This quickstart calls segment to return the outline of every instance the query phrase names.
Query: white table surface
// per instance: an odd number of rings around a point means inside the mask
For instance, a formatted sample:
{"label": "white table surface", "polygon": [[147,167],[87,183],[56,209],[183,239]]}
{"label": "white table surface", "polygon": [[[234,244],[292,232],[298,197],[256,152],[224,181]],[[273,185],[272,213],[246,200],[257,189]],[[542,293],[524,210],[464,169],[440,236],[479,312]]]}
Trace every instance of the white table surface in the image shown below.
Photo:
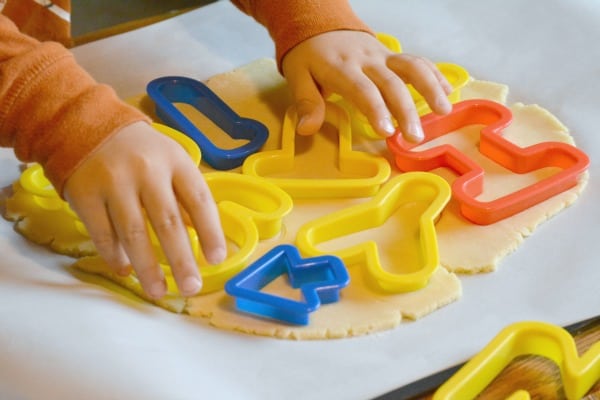
{"label": "white table surface", "polygon": [[[403,324],[392,330],[356,338],[324,341],[289,341],[231,333],[208,326],[203,320],[173,314],[79,279],[65,268],[73,261],[26,242],[6,220],[0,220],[0,399],[9,399],[295,399],[367,399],[471,357],[502,328],[513,321],[535,319],[563,325],[597,314],[600,307],[600,264],[597,249],[600,236],[600,167],[597,161],[600,156],[600,45],[600,3],[592,0],[488,0],[484,1],[450,0],[354,0],[355,9],[375,30],[390,33],[401,39],[404,51],[460,64],[476,78],[509,84],[511,90],[508,102],[540,103],[570,128],[577,143],[591,158],[590,182],[579,201],[541,226],[518,250],[505,258],[495,273],[462,278],[463,296],[460,300],[416,322]],[[123,97],[141,94],[147,81],[159,76],[178,74],[203,79],[274,53],[265,30],[224,0],[185,15],[151,26],[74,49],[77,59],[99,80],[113,85]],[[4,198],[12,181],[19,177],[19,164],[9,149],[0,149],[0,185]]]}

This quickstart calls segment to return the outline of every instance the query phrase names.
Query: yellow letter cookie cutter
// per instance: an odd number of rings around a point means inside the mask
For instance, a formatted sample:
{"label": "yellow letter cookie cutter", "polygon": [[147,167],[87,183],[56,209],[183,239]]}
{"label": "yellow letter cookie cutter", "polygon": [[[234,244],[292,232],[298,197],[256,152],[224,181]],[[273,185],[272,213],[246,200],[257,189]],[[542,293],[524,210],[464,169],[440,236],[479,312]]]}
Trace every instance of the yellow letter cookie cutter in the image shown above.
{"label": "yellow letter cookie cutter", "polygon": [[[478,354],[469,361],[454,375],[439,388],[433,396],[433,400],[464,400],[476,398],[513,359],[521,355],[536,355],[545,357],[555,362],[559,367],[566,397],[570,400],[581,399],[600,378],[600,342],[597,342],[580,357],[573,338],[566,329],[547,323],[531,321],[513,323],[505,328]],[[529,394],[523,390],[518,390],[509,397],[510,400],[525,400],[530,398]]]}
{"label": "yellow letter cookie cutter", "polygon": [[[365,197],[374,195],[389,177],[391,172],[391,167],[385,158],[364,152],[353,150],[352,145],[352,136],[348,114],[344,109],[332,103],[326,103],[326,122],[337,128],[338,146],[339,153],[336,160],[337,167],[342,176],[334,178],[278,177],[280,173],[293,171],[297,166],[295,150],[297,115],[293,107],[288,108],[283,121],[281,149],[256,153],[249,156],[243,164],[243,174],[262,177],[282,188],[294,198],[342,198]],[[322,147],[317,142],[319,134],[311,136],[315,140],[309,152],[319,152]],[[303,165],[308,168],[324,168],[323,165]]]}
{"label": "yellow letter cookie cutter", "polygon": [[450,187],[445,180],[431,173],[406,173],[392,178],[372,200],[330,214],[303,225],[298,232],[296,243],[302,253],[313,256],[325,254],[316,248],[318,244],[363,230],[380,226],[401,206],[417,202],[427,203],[427,207],[419,219],[420,268],[413,272],[398,274],[387,271],[381,264],[377,244],[373,241],[367,241],[340,250],[327,252],[342,259],[346,265],[360,264],[366,266],[368,273],[383,290],[389,292],[401,292],[418,290],[426,286],[431,276],[439,265],[439,257],[436,234],[434,224],[439,215],[451,197]]}

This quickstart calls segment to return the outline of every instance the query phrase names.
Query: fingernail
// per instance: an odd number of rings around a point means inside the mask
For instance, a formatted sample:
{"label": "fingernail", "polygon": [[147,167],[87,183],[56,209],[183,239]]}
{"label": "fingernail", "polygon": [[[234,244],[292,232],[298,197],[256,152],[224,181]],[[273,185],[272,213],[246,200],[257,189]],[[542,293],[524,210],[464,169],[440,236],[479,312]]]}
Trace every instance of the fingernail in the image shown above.
{"label": "fingernail", "polygon": [[445,80],[443,87],[444,85],[444,89],[447,95],[451,94],[454,90],[454,89],[450,83],[446,81]]}
{"label": "fingernail", "polygon": [[441,112],[445,114],[450,112],[452,107],[449,100],[448,99],[445,95],[438,95],[435,101],[436,105],[436,106]]}
{"label": "fingernail", "polygon": [[193,295],[199,292],[202,286],[202,282],[196,277],[194,276],[189,276],[184,279],[180,288],[183,295],[188,296]]}
{"label": "fingernail", "polygon": [[417,122],[409,123],[407,135],[410,140],[414,142],[419,142],[423,140],[424,138],[424,133],[420,123]]}
{"label": "fingernail", "polygon": [[379,121],[379,125],[384,132],[389,136],[393,135],[395,133],[396,129],[390,117],[385,117]]}
{"label": "fingernail", "polygon": [[306,126],[310,118],[309,115],[305,114],[305,115],[300,116],[296,128],[297,133],[301,135],[308,135],[311,133]]}
{"label": "fingernail", "polygon": [[227,250],[224,248],[219,248],[221,247],[213,249],[206,257],[206,260],[211,264],[216,264],[220,263],[226,259],[227,255]]}
{"label": "fingernail", "polygon": [[163,281],[160,281],[153,283],[150,287],[148,294],[153,298],[157,298],[156,299],[160,298],[165,294],[166,290],[166,283]]}
{"label": "fingernail", "polygon": [[297,127],[298,128],[299,128],[303,127],[306,123],[307,119],[308,121],[308,117],[305,113],[305,115],[301,115],[298,120]]}

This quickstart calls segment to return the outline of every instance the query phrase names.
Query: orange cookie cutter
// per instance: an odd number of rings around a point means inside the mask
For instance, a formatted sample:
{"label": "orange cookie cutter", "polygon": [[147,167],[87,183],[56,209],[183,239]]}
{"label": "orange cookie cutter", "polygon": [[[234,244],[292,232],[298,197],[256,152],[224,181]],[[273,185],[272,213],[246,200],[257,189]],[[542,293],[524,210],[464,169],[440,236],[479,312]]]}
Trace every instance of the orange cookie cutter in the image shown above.
{"label": "orange cookie cutter", "polygon": [[[428,114],[421,120],[425,135],[424,141],[418,144],[408,142],[398,133],[387,139],[387,145],[395,157],[396,166],[403,171],[427,171],[445,166],[459,175],[452,185],[452,193],[459,203],[462,215],[474,223],[484,225],[493,223],[518,213],[576,185],[580,177],[589,166],[589,159],[585,153],[571,145],[559,142],[545,142],[522,148],[503,138],[501,132],[512,122],[512,113],[506,106],[492,101],[481,99],[473,99],[455,104],[451,113],[447,115]],[[536,183],[494,200],[485,202],[475,199],[483,192],[484,176],[483,168],[454,147],[446,144],[421,151],[412,151],[415,147],[463,127],[474,124],[482,124],[486,126],[481,129],[479,151],[485,156],[516,174],[526,173],[545,167],[558,167],[561,171]]]}
{"label": "orange cookie cutter", "polygon": [[402,205],[418,202],[426,202],[428,206],[420,217],[419,224],[420,254],[421,267],[417,271],[400,274],[391,273],[381,265],[377,244],[373,241],[368,241],[347,248],[327,253],[340,257],[347,266],[359,263],[366,266],[368,272],[381,289],[388,292],[402,292],[418,290],[426,286],[431,276],[439,266],[439,256],[436,233],[434,223],[451,197],[450,185],[442,178],[432,173],[415,172],[399,175],[393,178],[369,201],[330,214],[303,225],[297,233],[296,244],[303,254],[315,256],[326,254],[317,248],[318,244],[363,230],[380,226]]}
{"label": "orange cookie cutter", "polygon": [[[262,177],[282,188],[294,198],[348,198],[372,196],[389,177],[391,172],[391,167],[386,159],[369,153],[352,150],[352,136],[348,113],[342,108],[328,101],[326,105],[326,121],[336,127],[338,132],[338,150],[337,165],[340,172],[352,177],[346,178],[329,179],[309,178],[279,178],[274,176],[284,171],[292,171],[295,165],[295,148],[297,117],[294,107],[288,108],[283,121],[281,149],[256,153],[249,156],[245,161],[242,168],[243,174],[253,176]],[[319,151],[319,146],[313,146],[310,151]]]}
{"label": "orange cookie cutter", "polygon": [[[433,400],[463,400],[476,398],[512,360],[521,355],[536,355],[545,357],[555,362],[559,367],[566,397],[570,400],[581,399],[600,378],[600,342],[596,343],[580,357],[573,337],[563,328],[548,323],[533,321],[526,321],[512,324],[505,328],[478,354],[469,361],[434,393]],[[525,400],[531,398],[525,390],[518,390],[510,396],[510,400]]]}

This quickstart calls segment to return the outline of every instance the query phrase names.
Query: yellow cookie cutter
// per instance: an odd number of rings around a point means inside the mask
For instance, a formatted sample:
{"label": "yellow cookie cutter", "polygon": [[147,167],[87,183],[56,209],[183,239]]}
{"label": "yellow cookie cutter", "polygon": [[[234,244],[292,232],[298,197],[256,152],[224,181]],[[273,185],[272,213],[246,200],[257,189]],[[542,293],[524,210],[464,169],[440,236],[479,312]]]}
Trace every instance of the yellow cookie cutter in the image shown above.
{"label": "yellow cookie cutter", "polygon": [[204,174],[205,180],[210,188],[218,207],[222,226],[226,237],[235,243],[238,249],[222,263],[215,265],[201,265],[200,270],[203,280],[203,285],[201,293],[207,293],[222,289],[228,279],[233,276],[248,264],[248,260],[254,252],[260,240],[271,238],[278,234],[281,230],[283,218],[292,210],[293,204],[292,200],[287,193],[275,185],[263,179],[230,172],[213,172]]}
{"label": "yellow cookie cutter", "polygon": [[[468,82],[470,78],[469,74],[466,69],[456,64],[444,62],[439,62],[436,66],[454,90],[448,96],[449,101],[453,104],[461,100],[461,90]],[[347,101],[337,94],[333,94],[329,99],[345,107],[350,113],[352,120],[352,130],[368,138],[375,139],[383,139],[380,135],[376,133],[368,121],[365,115],[360,112]],[[407,87],[413,99],[417,111],[420,116],[430,113],[431,110],[423,96],[410,84]],[[402,50],[399,40],[392,35],[384,33],[377,33],[376,36],[390,51],[401,54]]]}
{"label": "yellow cookie cutter", "polygon": [[[352,136],[348,114],[344,109],[328,101],[326,105],[326,112],[325,121],[336,127],[338,132],[338,148],[339,154],[336,161],[340,172],[352,177],[346,178],[327,179],[311,178],[276,178],[276,174],[286,171],[293,171],[295,164],[295,147],[297,116],[294,107],[288,108],[283,121],[281,149],[256,153],[249,156],[245,161],[242,168],[243,174],[253,176],[262,177],[282,188],[294,198],[348,198],[372,196],[389,177],[391,172],[391,167],[386,159],[372,154],[353,150],[352,145]],[[319,146],[312,146],[311,151],[319,151]]]}
{"label": "yellow cookie cutter", "polygon": [[62,200],[52,185],[47,179],[41,166],[37,163],[31,165],[23,171],[19,179],[18,184],[14,186],[14,196],[20,198],[19,205],[20,210],[19,213],[25,216],[35,209],[43,210],[49,226],[61,226],[70,237],[80,237],[82,241],[89,240],[89,236],[85,227],[66,201]]}
{"label": "yellow cookie cutter", "polygon": [[[476,398],[511,361],[518,356],[525,355],[536,355],[545,357],[555,362],[559,367],[566,397],[570,400],[581,399],[600,378],[600,342],[595,343],[586,353],[579,357],[573,337],[563,328],[548,323],[533,321],[526,321],[512,324],[505,328],[478,354],[469,361],[454,375],[439,388],[433,396],[433,400],[463,400]],[[530,398],[529,394],[523,390],[518,390],[509,397],[510,400],[526,400]]]}
{"label": "yellow cookie cutter", "polygon": [[419,219],[419,235],[421,268],[415,272],[400,274],[395,274],[388,271],[381,265],[377,245],[374,241],[367,241],[338,251],[328,252],[341,258],[347,265],[360,264],[365,265],[369,274],[385,292],[402,292],[418,290],[426,286],[431,276],[439,265],[439,257],[436,233],[434,223],[451,197],[451,191],[447,182],[435,174],[418,172],[399,175],[391,179],[370,201],[341,210],[310,222],[302,226],[297,234],[296,243],[299,249],[305,254],[314,256],[325,254],[316,248],[318,244],[363,230],[380,226],[401,206],[416,202],[425,202],[429,204]]}

